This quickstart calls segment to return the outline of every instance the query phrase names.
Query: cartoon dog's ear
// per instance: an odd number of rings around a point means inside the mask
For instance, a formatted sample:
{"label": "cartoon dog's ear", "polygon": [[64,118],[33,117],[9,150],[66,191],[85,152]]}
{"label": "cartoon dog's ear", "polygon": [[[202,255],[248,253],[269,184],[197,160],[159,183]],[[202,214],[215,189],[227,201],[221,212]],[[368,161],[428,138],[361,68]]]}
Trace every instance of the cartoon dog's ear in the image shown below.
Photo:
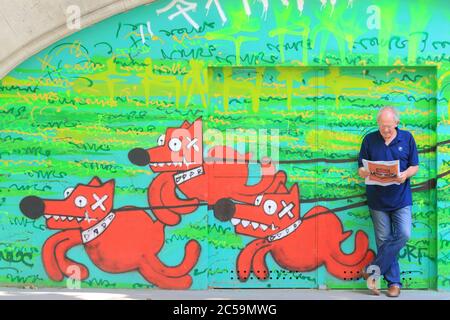
{"label": "cartoon dog's ear", "polygon": [[289,193],[293,199],[299,199],[299,188],[297,183],[295,183],[291,188],[289,191]]}
{"label": "cartoon dog's ear", "polygon": [[97,177],[96,176],[87,184],[90,186],[101,186],[102,184],[101,180]]}
{"label": "cartoon dog's ear", "polygon": [[189,128],[191,124],[187,121],[185,120],[181,126],[181,128],[185,129]]}
{"label": "cartoon dog's ear", "polygon": [[107,189],[110,194],[113,194],[115,186],[115,181],[116,180],[112,179],[108,181],[103,184],[103,187],[107,188]]}

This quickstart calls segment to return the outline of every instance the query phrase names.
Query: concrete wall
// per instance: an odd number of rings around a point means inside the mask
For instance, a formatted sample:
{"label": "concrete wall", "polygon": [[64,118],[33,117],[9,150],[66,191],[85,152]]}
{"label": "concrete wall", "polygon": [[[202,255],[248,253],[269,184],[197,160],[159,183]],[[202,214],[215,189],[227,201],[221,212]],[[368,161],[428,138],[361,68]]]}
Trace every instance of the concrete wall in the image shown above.
{"label": "concrete wall", "polygon": [[[74,286],[80,277],[82,287],[173,288],[241,287],[266,288],[366,288],[357,271],[371,260],[376,249],[373,230],[364,195],[364,184],[356,174],[356,160],[363,135],[376,129],[376,112],[384,105],[394,105],[401,113],[401,127],[413,133],[418,145],[421,170],[411,181],[414,200],[412,237],[400,254],[404,287],[449,289],[448,246],[449,241],[448,150],[449,41],[442,31],[448,29],[445,1],[339,1],[334,5],[327,1],[266,1],[188,1],[171,8],[172,1],[159,1],[118,15],[64,38],[22,63],[1,80],[0,181],[0,282],[6,284],[32,283],[41,286]],[[219,163],[224,157],[239,163]],[[240,142],[226,146],[228,137]],[[263,162],[265,154],[272,158],[272,163]]]}

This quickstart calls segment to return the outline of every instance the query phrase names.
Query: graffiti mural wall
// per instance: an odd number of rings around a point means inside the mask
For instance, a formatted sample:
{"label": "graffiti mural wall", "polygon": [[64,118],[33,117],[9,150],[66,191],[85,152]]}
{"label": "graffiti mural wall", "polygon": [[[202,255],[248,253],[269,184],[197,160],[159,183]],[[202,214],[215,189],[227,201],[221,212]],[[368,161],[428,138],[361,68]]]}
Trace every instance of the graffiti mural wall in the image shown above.
{"label": "graffiti mural wall", "polygon": [[357,175],[357,157],[363,136],[377,129],[376,115],[381,106],[394,105],[401,113],[400,125],[413,133],[419,150],[420,171],[411,181],[414,201],[412,238],[400,253],[403,284],[407,288],[450,288],[449,245],[450,218],[449,176],[450,42],[446,33],[450,13],[446,1],[275,1],[219,0],[179,1],[160,0],[108,19],[65,38],[22,63],[0,81],[0,281],[1,285],[63,287],[78,284],[85,288],[167,288],[171,289],[242,288],[366,288],[358,272],[373,259],[376,248],[363,182]]}

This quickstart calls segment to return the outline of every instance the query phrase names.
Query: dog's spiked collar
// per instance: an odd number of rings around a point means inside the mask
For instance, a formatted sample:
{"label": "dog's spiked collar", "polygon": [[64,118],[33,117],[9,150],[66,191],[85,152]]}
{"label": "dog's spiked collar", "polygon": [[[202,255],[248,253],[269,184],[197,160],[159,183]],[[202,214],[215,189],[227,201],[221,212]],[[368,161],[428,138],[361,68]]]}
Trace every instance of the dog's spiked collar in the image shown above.
{"label": "dog's spiked collar", "polygon": [[292,233],[299,227],[302,222],[300,219],[298,220],[286,228],[273,235],[267,237],[267,241],[271,242],[279,240],[287,236]]}
{"label": "dog's spiked collar", "polygon": [[87,243],[95,239],[99,236],[105,231],[115,218],[115,214],[111,211],[107,216],[98,223],[92,227],[82,232],[82,239],[83,243]]}
{"label": "dog's spiked collar", "polygon": [[200,166],[189,170],[178,173],[174,175],[174,179],[176,184],[179,185],[187,181],[203,174],[204,174],[204,170],[203,166]]}

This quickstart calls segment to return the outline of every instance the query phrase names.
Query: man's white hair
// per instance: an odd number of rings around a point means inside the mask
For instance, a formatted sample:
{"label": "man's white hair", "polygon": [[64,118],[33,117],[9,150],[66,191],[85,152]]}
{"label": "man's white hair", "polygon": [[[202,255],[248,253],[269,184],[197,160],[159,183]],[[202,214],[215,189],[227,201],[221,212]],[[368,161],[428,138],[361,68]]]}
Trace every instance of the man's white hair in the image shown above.
{"label": "man's white hair", "polygon": [[377,118],[377,122],[379,122],[379,119],[384,112],[390,112],[393,116],[395,121],[398,122],[400,121],[399,114],[397,110],[393,107],[389,106],[386,106],[382,108],[378,111]]}

